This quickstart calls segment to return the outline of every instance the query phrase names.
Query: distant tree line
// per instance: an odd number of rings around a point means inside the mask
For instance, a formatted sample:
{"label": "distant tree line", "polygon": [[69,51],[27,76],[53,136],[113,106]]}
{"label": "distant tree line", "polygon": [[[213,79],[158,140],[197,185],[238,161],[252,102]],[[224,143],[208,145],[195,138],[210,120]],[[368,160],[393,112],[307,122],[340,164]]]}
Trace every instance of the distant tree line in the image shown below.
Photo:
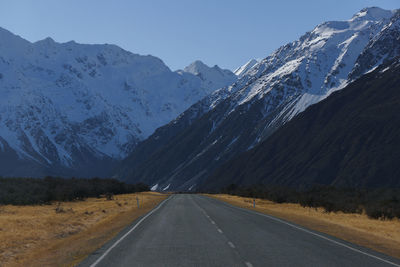
{"label": "distant tree line", "polygon": [[232,184],[219,191],[222,193],[246,197],[267,199],[276,203],[297,203],[304,207],[316,208],[318,207],[322,208],[327,212],[336,212],[340,211],[346,213],[361,213],[365,212],[369,218],[386,220],[387,219],[400,218],[400,189],[388,188],[366,189],[342,188],[327,186],[315,186],[311,188],[302,190],[298,190],[291,188],[279,186],[268,186],[264,185],[246,186],[240,186]]}
{"label": "distant tree line", "polygon": [[26,205],[50,203],[52,201],[66,201],[83,200],[89,197],[99,197],[102,195],[109,195],[131,193],[146,191],[150,190],[148,186],[142,183],[136,184],[127,184],[115,179],[111,179],[93,178],[89,179],[79,178],[64,178],[46,177],[42,179],[36,178],[0,178],[0,204]]}

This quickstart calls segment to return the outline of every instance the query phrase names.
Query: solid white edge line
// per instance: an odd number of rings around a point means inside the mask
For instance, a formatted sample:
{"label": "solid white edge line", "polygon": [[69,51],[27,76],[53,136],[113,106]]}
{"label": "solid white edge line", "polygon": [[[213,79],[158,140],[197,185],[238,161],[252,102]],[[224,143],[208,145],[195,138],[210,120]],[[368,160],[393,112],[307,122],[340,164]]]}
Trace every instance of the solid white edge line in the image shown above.
{"label": "solid white edge line", "polygon": [[169,197],[166,199],[155,208],[148,213],[139,221],[126,233],[111,246],[104,252],[102,256],[97,259],[94,263],[90,265],[90,267],[94,267],[102,261],[113,248],[114,248],[125,238],[133,231],[149,216],[160,208],[166,201],[170,199],[170,197]]}
{"label": "solid white edge line", "polygon": [[243,208],[230,205],[232,207],[240,209],[245,211],[251,213],[266,217],[272,220],[274,220],[282,223],[292,227],[318,237],[325,240],[329,241],[337,245],[347,248],[351,250],[362,254],[373,258],[391,265],[398,267],[400,267],[400,265],[390,261],[368,253],[357,249],[350,246],[334,240],[319,234],[306,229],[295,225],[275,217],[265,214],[257,212]]}

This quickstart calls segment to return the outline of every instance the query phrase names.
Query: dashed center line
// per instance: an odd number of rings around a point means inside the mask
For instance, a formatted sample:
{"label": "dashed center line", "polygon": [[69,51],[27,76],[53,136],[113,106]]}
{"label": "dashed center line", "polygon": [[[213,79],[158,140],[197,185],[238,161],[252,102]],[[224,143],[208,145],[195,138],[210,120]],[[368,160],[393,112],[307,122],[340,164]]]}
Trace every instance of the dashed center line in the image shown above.
{"label": "dashed center line", "polygon": [[[218,226],[215,221],[211,219],[211,218],[204,209],[203,209],[199,206],[198,206],[199,208],[205,216],[210,222],[212,224],[216,227],[218,232],[221,234],[223,234],[223,232]],[[236,247],[235,246],[232,242],[228,241],[227,240],[228,245],[233,249],[235,250],[239,257],[241,257],[239,253],[236,251]],[[244,260],[244,264],[248,267],[253,267],[253,265],[249,262],[245,262]],[[243,258],[242,259],[243,261]]]}

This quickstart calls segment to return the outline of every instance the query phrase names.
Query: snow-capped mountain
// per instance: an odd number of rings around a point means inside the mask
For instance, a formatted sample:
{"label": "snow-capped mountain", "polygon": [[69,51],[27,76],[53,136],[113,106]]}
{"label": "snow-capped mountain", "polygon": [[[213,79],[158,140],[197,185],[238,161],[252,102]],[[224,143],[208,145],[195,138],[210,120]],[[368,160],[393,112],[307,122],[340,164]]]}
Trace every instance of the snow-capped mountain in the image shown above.
{"label": "snow-capped mountain", "polygon": [[268,138],[250,150],[225,163],[203,182],[204,190],[217,190],[233,184],[240,185],[253,185],[264,184],[269,185],[302,188],[307,188],[317,185],[328,185],[337,187],[356,188],[372,188],[376,187],[399,188],[400,182],[400,57],[382,64],[372,71],[360,77],[341,90],[335,92],[325,99],[310,107],[281,127]]}
{"label": "snow-capped mountain", "polygon": [[[221,70],[217,67],[210,68],[203,64],[196,74],[184,71],[172,72],[159,58],[134,54],[113,45],[86,45],[73,42],[58,43],[49,38],[33,43],[0,28],[0,154],[18,161],[13,167],[0,166],[0,175],[27,175],[34,176],[46,173],[61,175],[108,175],[100,168],[89,169],[97,162],[105,161],[109,162],[125,157],[137,143],[152,134],[155,129],[169,122],[194,103],[221,86],[229,85],[236,80],[236,76],[228,70]],[[32,165],[37,172],[23,166]],[[221,71],[225,75],[215,75]],[[76,170],[69,172],[65,169]],[[81,169],[87,170],[81,173]]]}
{"label": "snow-capped mountain", "polygon": [[[389,11],[374,7],[361,10],[348,21],[333,21],[322,23],[299,39],[280,48],[251,69],[246,76],[256,80],[249,86],[244,85],[248,80],[243,78],[238,85],[240,91],[235,96],[236,105],[241,105],[249,101],[262,98],[268,93],[269,99],[289,93],[291,104],[286,106],[280,115],[284,116],[284,119],[290,119],[310,105],[319,101],[328,95],[332,91],[342,88],[349,82],[349,73],[353,70],[357,59],[369,43],[373,41],[388,24],[395,11]],[[271,95],[277,93],[275,97]]]}
{"label": "snow-capped mountain", "polygon": [[222,69],[216,65],[210,68],[202,62],[197,60],[183,69],[183,73],[184,72],[190,73],[198,77],[202,80],[203,87],[209,87],[215,89],[224,87],[231,84],[237,80],[237,76],[231,71],[226,69]]}
{"label": "snow-capped mountain", "polygon": [[258,63],[258,61],[254,59],[252,59],[246,63],[235,70],[234,73],[236,75],[240,78],[245,75],[247,71],[251,69],[252,67]]}
{"label": "snow-capped mountain", "polygon": [[396,12],[394,16],[391,18],[389,23],[372,39],[364,50],[361,54],[357,59],[355,66],[350,75],[350,78],[354,78],[373,69],[382,64],[400,55],[400,12]]}
{"label": "snow-capped mountain", "polygon": [[118,176],[129,181],[143,181],[153,185],[158,184],[160,189],[170,185],[169,190],[195,190],[197,185],[212,173],[215,168],[244,151],[249,150],[261,141],[266,139],[275,130],[311,105],[320,101],[335,91],[340,89],[358,77],[374,68],[385,59],[391,59],[400,47],[398,26],[399,20],[399,10],[389,11],[374,7],[363,9],[347,21],[333,21],[322,23],[296,41],[286,44],[267,57],[246,70],[239,80],[230,86],[216,91],[191,107],[170,124],[159,129],[140,145],[140,152],[147,151],[146,157],[139,158],[135,150],[125,161]]}

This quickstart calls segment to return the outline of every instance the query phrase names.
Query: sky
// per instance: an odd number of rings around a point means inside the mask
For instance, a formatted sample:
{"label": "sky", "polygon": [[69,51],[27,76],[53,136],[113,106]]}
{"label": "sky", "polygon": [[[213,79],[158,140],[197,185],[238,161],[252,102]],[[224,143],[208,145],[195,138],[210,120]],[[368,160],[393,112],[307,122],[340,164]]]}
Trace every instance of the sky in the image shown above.
{"label": "sky", "polygon": [[334,20],[347,20],[364,7],[377,6],[386,9],[400,9],[400,0],[284,0],[273,1],[263,0],[98,0],[0,0],[0,26],[32,42],[50,37],[59,42],[75,41],[79,43],[104,43],[115,44],[131,52],[144,55],[150,54],[159,57],[173,70],[181,69],[196,60],[201,60],[209,66],[217,65],[233,70],[254,58],[264,58],[281,46],[296,39],[322,22]]}

